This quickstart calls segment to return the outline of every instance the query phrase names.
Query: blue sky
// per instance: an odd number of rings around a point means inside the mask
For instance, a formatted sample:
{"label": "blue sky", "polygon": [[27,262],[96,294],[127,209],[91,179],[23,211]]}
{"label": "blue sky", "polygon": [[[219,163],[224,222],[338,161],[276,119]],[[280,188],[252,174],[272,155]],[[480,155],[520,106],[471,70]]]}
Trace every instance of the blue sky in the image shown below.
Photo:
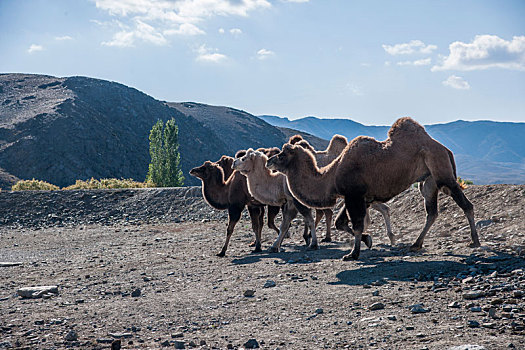
{"label": "blue sky", "polygon": [[257,115],[268,114],[297,118],[312,115],[324,118],[348,118],[367,124],[390,124],[399,116],[410,116],[425,124],[446,122],[459,119],[478,120],[525,121],[525,1],[457,1],[242,0],[0,0],[0,73],[21,72],[64,76],[81,75],[119,82],[138,89],[158,99],[177,102],[190,101],[235,107]]}

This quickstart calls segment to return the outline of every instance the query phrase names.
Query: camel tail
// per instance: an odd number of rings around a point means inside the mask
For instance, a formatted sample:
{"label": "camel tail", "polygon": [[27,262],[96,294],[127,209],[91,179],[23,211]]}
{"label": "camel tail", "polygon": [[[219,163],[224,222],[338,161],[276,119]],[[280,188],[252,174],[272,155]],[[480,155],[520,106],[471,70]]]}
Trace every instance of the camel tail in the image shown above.
{"label": "camel tail", "polygon": [[458,181],[456,169],[456,166],[453,154],[450,150],[447,149],[450,161],[453,169],[453,173],[454,177],[458,183],[461,189],[466,189],[467,187],[467,186],[464,181]]}

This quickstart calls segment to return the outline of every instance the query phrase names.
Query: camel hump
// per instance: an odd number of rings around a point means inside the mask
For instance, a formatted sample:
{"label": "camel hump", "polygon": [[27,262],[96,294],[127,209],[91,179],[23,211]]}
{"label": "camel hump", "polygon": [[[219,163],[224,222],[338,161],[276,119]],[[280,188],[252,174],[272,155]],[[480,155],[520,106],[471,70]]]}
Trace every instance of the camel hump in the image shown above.
{"label": "camel hump", "polygon": [[398,136],[405,137],[408,135],[419,134],[427,135],[424,127],[413,119],[409,117],[404,117],[396,120],[388,132],[388,137],[391,139],[398,137]]}
{"label": "camel hump", "polygon": [[302,139],[303,141],[303,137],[301,135],[298,134],[291,136],[289,139],[288,143],[293,144],[295,144],[301,141]]}

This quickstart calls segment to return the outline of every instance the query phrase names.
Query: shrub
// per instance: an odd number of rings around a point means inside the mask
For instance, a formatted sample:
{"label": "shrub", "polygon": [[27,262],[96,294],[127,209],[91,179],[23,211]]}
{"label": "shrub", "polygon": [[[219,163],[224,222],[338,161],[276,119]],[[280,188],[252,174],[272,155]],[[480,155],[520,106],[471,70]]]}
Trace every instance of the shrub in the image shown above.
{"label": "shrub", "polygon": [[38,190],[59,190],[59,187],[44,181],[40,180],[35,180],[34,178],[31,180],[21,180],[12,186],[12,191]]}
{"label": "shrub", "polygon": [[462,179],[460,176],[459,178],[458,176],[457,181],[460,186],[460,187],[464,189],[468,187],[468,185],[472,185],[474,184],[473,181],[465,179]]}
{"label": "shrub", "polygon": [[97,179],[92,178],[86,181],[80,180],[76,180],[75,184],[62,188],[65,190],[90,189],[107,189],[130,188],[139,188],[154,187],[154,184],[150,182],[138,182],[131,179],[118,179],[114,178],[104,179],[97,180]]}

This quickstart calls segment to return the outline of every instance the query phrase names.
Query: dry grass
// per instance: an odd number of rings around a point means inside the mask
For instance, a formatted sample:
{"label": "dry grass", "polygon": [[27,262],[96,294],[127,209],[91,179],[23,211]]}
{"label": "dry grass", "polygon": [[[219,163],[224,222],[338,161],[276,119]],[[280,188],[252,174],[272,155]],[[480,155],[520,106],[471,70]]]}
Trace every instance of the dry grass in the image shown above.
{"label": "dry grass", "polygon": [[130,188],[138,188],[155,187],[154,183],[148,182],[138,182],[131,179],[117,179],[113,178],[96,180],[98,179],[91,178],[91,179],[86,181],[80,180],[76,180],[76,183],[72,185],[63,188],[63,190],[91,189],[107,189]]}
{"label": "dry grass", "polygon": [[16,191],[37,190],[57,190],[61,189],[57,186],[41,180],[35,180],[34,178],[31,180],[21,180],[12,186],[12,191]]}

